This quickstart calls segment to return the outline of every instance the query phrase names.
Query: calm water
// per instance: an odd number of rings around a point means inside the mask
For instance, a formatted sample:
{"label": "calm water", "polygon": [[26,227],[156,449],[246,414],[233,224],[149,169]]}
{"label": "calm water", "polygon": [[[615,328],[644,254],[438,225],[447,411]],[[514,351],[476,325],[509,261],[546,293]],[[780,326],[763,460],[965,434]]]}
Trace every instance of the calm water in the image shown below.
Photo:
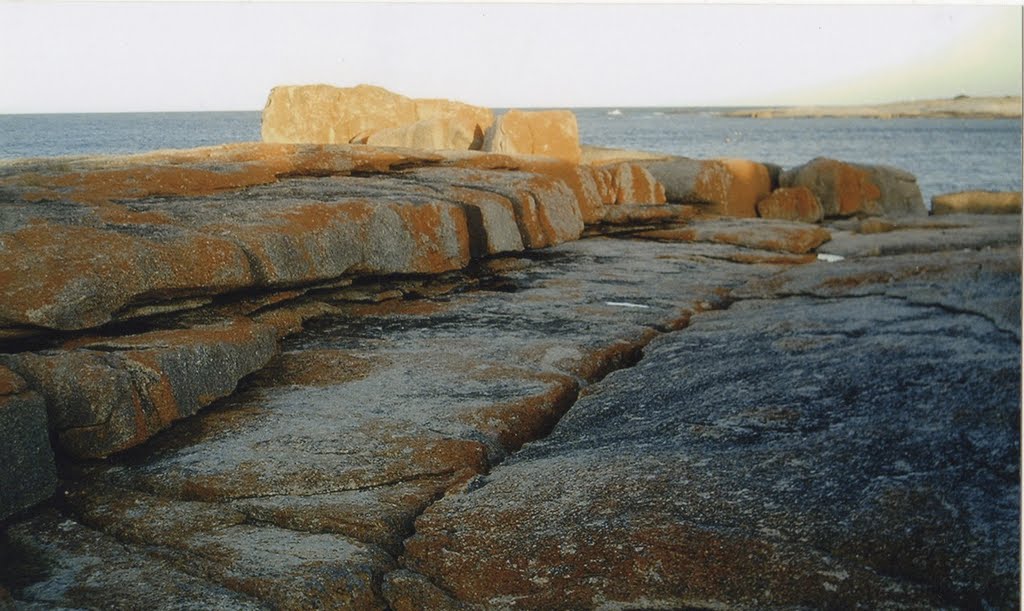
{"label": "calm water", "polygon": [[[788,168],[819,156],[869,163],[881,163],[900,167],[916,174],[926,199],[938,193],[971,189],[1022,190],[1021,120],[904,119],[900,120],[840,119],[733,119],[714,116],[711,109],[625,108],[617,109],[576,109],[582,141],[592,145],[660,151],[698,158],[737,157],[773,162]],[[0,158],[138,152],[164,148],[183,148],[259,139],[260,112],[202,112],[190,113],[69,114],[65,115],[0,115]]]}

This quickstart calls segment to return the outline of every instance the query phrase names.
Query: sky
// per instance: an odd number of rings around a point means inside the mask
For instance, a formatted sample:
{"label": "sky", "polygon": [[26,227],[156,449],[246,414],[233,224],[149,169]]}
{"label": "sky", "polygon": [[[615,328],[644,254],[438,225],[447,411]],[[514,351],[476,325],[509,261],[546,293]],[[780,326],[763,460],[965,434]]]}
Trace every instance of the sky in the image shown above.
{"label": "sky", "polygon": [[399,3],[143,2],[55,3],[0,0],[0,113],[261,110],[272,86],[290,84],[325,83],[342,87],[368,82],[413,97],[443,97],[491,107],[735,106],[867,103],[973,95],[1021,95],[1022,7],[1014,5],[901,5],[647,4]]}

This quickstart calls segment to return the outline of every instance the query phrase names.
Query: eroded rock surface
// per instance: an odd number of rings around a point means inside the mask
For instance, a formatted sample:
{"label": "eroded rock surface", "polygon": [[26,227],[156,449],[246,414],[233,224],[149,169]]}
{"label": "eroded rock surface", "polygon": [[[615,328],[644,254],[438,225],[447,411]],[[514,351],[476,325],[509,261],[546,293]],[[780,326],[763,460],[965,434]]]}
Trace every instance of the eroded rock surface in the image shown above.
{"label": "eroded rock surface", "polygon": [[[399,609],[447,598],[474,608],[747,608],[864,606],[892,608],[1013,606],[1018,597],[1020,346],[1020,249],[932,255],[937,261],[890,261],[894,276],[878,275],[878,259],[798,267],[730,294],[739,301],[726,310],[695,315],[687,328],[653,340],[636,367],[615,373],[587,390],[547,438],[527,446],[512,459],[426,509],[405,549],[406,572],[391,575],[385,589]],[[1006,330],[995,313],[1017,312],[1016,333]]]}
{"label": "eroded rock surface", "polygon": [[[487,153],[263,144],[118,158],[0,163],[5,215],[0,215],[1,305],[0,425],[18,424],[14,460],[32,460],[32,495],[9,495],[5,471],[0,558],[0,604],[48,607],[388,608],[1011,607],[1019,581],[1020,224],[992,217],[846,219],[820,227],[802,223],[708,217],[709,203],[676,204],[655,172],[630,162],[581,167],[563,160]],[[751,171],[721,202],[760,202],[763,163],[715,164],[734,181]],[[57,441],[58,491],[50,503],[31,510],[55,486],[47,436]],[[12,399],[31,417],[5,419]]]}

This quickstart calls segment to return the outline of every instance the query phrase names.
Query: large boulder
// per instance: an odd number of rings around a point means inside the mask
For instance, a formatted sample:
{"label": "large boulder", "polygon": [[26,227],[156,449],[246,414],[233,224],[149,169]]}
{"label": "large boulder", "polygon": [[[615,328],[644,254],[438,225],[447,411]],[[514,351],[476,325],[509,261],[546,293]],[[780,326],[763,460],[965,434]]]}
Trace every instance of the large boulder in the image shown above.
{"label": "large boulder", "polygon": [[326,85],[276,86],[271,92],[263,112],[262,135],[263,142],[340,144],[355,143],[425,149],[480,149],[485,132],[493,122],[493,114],[489,109],[442,99],[425,99],[415,100],[379,87],[364,85],[347,88],[339,88]]}
{"label": "large boulder", "polygon": [[927,214],[920,190],[913,175],[903,170],[889,166],[856,164],[825,158],[817,158],[807,163],[785,171],[780,177],[780,186],[785,187],[806,186],[816,195],[824,210],[825,217],[874,216],[922,216]]}
{"label": "large boulder", "polygon": [[37,393],[31,392],[23,379],[4,367],[0,367],[0,457],[3,467],[0,471],[0,520],[46,499],[53,493],[56,487],[55,463],[48,436],[46,406],[42,398]]}
{"label": "large boulder", "polygon": [[805,187],[796,187],[777,189],[757,204],[758,215],[763,218],[796,221],[810,223],[819,223],[823,218],[824,212],[820,202],[811,190]]}
{"label": "large boulder", "polygon": [[949,214],[1022,214],[1022,192],[966,191],[933,196],[932,201],[932,214],[938,215]]}
{"label": "large boulder", "polygon": [[670,203],[685,203],[700,204],[706,213],[740,217],[757,217],[756,204],[771,193],[772,182],[770,172],[764,164],[747,160],[735,159],[701,160],[677,157],[666,160],[639,161],[664,187],[667,199]]}
{"label": "large boulder", "polygon": [[271,90],[262,117],[261,133],[263,142],[296,143],[348,143],[362,133],[414,124],[417,120],[416,105],[412,99],[379,87],[364,85],[348,88],[338,88],[327,85],[278,86]]}
{"label": "large boulder", "polygon": [[581,158],[577,121],[575,115],[568,110],[534,111],[511,110],[498,118],[485,135],[483,150],[491,152],[547,156],[566,160],[578,164]]}

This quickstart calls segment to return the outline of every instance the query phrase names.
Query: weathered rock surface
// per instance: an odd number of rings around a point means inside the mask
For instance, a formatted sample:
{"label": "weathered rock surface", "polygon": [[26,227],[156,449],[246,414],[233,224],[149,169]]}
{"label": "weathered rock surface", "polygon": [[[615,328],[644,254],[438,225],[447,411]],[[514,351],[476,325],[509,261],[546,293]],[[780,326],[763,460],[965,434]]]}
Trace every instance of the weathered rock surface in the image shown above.
{"label": "weathered rock surface", "polygon": [[529,111],[511,110],[498,117],[485,135],[482,150],[490,152],[544,156],[560,159],[574,163],[579,163],[581,155],[577,122],[574,114],[570,111],[559,110],[547,111]]}
{"label": "weathered rock surface", "polygon": [[363,85],[347,88],[339,88],[325,85],[277,86],[271,90],[262,117],[261,133],[263,142],[284,143],[346,144],[364,133],[410,125],[418,121],[415,101],[377,86]]}
{"label": "weathered rock surface", "polygon": [[[52,438],[93,457],[133,445],[133,450],[84,461],[58,445],[60,485],[53,503],[0,517],[0,606],[49,607],[387,608],[1008,607],[1019,583],[1020,224],[989,216],[884,219],[832,221],[827,228],[793,222],[706,218],[707,204],[665,205],[649,175],[634,165],[579,166],[559,159],[474,152],[264,144],[118,158],[0,163],[0,256],[17,265],[10,237],[27,228],[94,231],[99,241],[66,249],[72,271],[93,283],[81,293],[55,270],[41,297],[32,293],[32,267],[2,267],[1,304],[0,428],[20,422],[3,409],[8,398],[34,400],[30,431],[45,441],[44,408]],[[120,233],[168,255],[140,260],[153,268],[132,276],[116,267]],[[220,281],[191,246],[202,238],[235,255]],[[60,246],[38,230],[24,257],[61,264]],[[16,433],[13,454],[30,456],[32,435]],[[25,476],[53,486],[44,468]],[[116,292],[93,295],[105,277]],[[30,304],[61,304],[50,314]]]}
{"label": "weathered rock surface", "polygon": [[879,256],[909,253],[928,253],[937,250],[957,250],[1012,246],[1021,242],[1019,222],[1007,222],[1007,217],[987,215],[950,215],[938,217],[909,218],[881,221],[872,221],[865,219],[856,227],[833,224],[829,228],[833,238],[819,252],[849,257],[856,256]]}
{"label": "weathered rock surface", "polygon": [[38,394],[29,391],[27,383],[10,370],[0,366],[0,463],[3,467],[0,471],[0,520],[49,498],[53,493],[57,484],[53,453],[49,443],[46,408],[44,401]]}
{"label": "weathered rock surface", "polygon": [[758,202],[756,207],[758,216],[762,218],[795,221],[810,223],[820,223],[824,217],[824,211],[819,201],[812,191],[805,187],[795,187],[793,188],[781,188],[774,191],[766,198]]}
{"label": "weathered rock surface", "polygon": [[[535,262],[519,258],[496,263],[478,291],[425,299],[354,303],[332,301],[336,313],[307,324],[307,331],[283,341],[282,354],[230,399],[175,426],[139,450],[73,475],[63,503],[72,528],[120,541],[126,558],[144,556],[172,563],[175,572],[202,579],[210,589],[225,588],[276,607],[301,608],[318,605],[375,608],[386,604],[376,585],[397,566],[393,558],[412,529],[412,521],[426,506],[551,428],[585,385],[634,360],[641,346],[661,329],[679,327],[696,311],[720,304],[723,290],[780,268],[737,264],[705,257],[724,247],[696,244],[681,252],[678,245],[593,239],[563,244]],[[16,598],[27,601],[65,600],[62,580],[36,576],[11,586]],[[21,531],[26,542],[57,540],[58,554],[74,564],[79,550],[64,541],[58,524],[30,523]],[[24,571],[33,556],[18,555],[9,562],[13,570]],[[414,289],[424,296],[445,289],[426,286]],[[318,298],[331,301],[332,293],[323,291]]]}
{"label": "weathered rock surface", "polygon": [[488,109],[458,102],[440,99],[412,99],[379,87],[367,85],[345,88],[339,88],[326,85],[276,86],[270,93],[262,118],[262,141],[274,143],[344,144],[355,142],[375,145],[430,149],[480,149],[485,132],[493,122],[493,113]]}
{"label": "weathered rock surface", "polygon": [[277,332],[272,327],[256,324],[245,318],[220,324],[151,332],[120,338],[99,338],[80,340],[61,350],[0,355],[0,363],[19,373],[44,397],[51,428],[56,435],[61,449],[78,458],[101,457],[138,445],[176,420],[192,415],[215,400],[231,394],[242,377],[263,367],[276,353]]}
{"label": "weathered rock surface", "polygon": [[932,196],[932,215],[958,214],[1022,214],[1022,192],[970,191],[960,192]]}
{"label": "weathered rock surface", "polygon": [[763,250],[803,254],[807,253],[817,248],[829,240],[831,236],[829,231],[820,227],[809,227],[805,224],[771,220],[747,221],[728,219],[695,222],[682,228],[658,229],[635,234],[637,238],[669,242],[712,242]]}
{"label": "weathered rock surface", "polygon": [[817,158],[805,164],[785,171],[780,175],[780,186],[785,187],[805,187],[811,190],[822,205],[825,217],[874,216],[926,216],[927,212],[915,177],[908,172],[888,166],[855,164],[824,158]]}
{"label": "weathered rock surface", "polygon": [[[384,591],[410,608],[445,594],[473,608],[566,608],[991,607],[1014,606],[1018,595],[1020,337],[1002,331],[970,297],[983,292],[1019,309],[1020,281],[1012,275],[975,278],[972,272],[996,259],[1019,269],[1019,249],[989,252],[988,260],[951,253],[943,257],[947,271],[920,270],[901,278],[863,279],[857,264],[825,266],[839,282],[848,277],[873,286],[870,294],[850,294],[833,281],[831,298],[804,296],[790,283],[772,284],[769,301],[748,297],[724,311],[695,315],[688,328],[654,340],[636,367],[616,372],[587,391],[545,440],[528,445],[512,459],[426,509],[405,549],[406,573],[397,573]],[[950,304],[939,304],[904,298],[925,285],[958,292]],[[795,267],[784,273],[814,279],[818,266]]]}
{"label": "weathered rock surface", "polygon": [[706,213],[738,217],[757,217],[756,204],[771,193],[772,181],[768,168],[763,164],[751,161],[735,159],[699,160],[677,157],[668,160],[640,161],[635,162],[643,166],[664,186],[667,200],[673,203],[702,204]]}

